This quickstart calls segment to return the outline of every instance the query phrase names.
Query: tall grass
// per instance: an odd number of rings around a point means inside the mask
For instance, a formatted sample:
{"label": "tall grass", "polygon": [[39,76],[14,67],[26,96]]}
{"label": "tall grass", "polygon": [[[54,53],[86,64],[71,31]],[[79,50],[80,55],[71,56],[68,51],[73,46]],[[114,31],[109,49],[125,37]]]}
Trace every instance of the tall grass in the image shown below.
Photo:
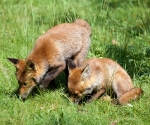
{"label": "tall grass", "polygon": [[[71,125],[83,125],[87,124],[92,125],[107,125],[115,122],[119,125],[148,125],[150,121],[149,116],[150,109],[149,105],[150,101],[150,94],[149,90],[150,86],[150,14],[150,4],[149,0],[93,0],[89,1],[71,0],[73,1],[65,0],[62,1],[58,0],[51,0],[53,1],[45,0],[1,0],[0,3],[0,67],[0,125],[7,125],[9,124],[14,125]],[[133,84],[140,87],[144,90],[144,94],[140,100],[130,102],[134,107],[120,106],[116,106],[106,101],[97,100],[89,104],[81,105],[76,105],[70,102],[68,95],[64,91],[64,79],[63,74],[57,78],[57,81],[60,86],[57,90],[53,91],[40,92],[40,93],[33,96],[32,95],[25,101],[19,100],[12,92],[17,89],[18,85],[15,75],[15,68],[11,63],[7,61],[6,57],[12,57],[21,59],[25,59],[28,54],[31,50],[34,44],[35,40],[47,30],[55,25],[65,22],[72,22],[77,18],[82,18],[88,21],[92,28],[91,45],[87,58],[96,57],[109,57],[116,61],[127,70],[133,80]],[[111,44],[113,40],[118,44]]]}

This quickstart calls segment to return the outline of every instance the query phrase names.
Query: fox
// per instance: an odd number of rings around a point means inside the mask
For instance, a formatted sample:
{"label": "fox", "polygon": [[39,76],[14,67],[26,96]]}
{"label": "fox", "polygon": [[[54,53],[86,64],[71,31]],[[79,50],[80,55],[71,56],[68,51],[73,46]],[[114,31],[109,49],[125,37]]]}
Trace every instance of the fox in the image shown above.
{"label": "fox", "polygon": [[139,98],[143,92],[144,91],[140,88],[136,87],[133,86],[131,78],[125,70],[116,62],[111,59],[107,58],[91,58],[84,61],[81,67],[77,66],[72,59],[68,59],[68,68],[69,72],[68,81],[68,89],[70,97],[71,100],[75,103],[79,104],[86,96],[90,95],[91,97],[87,99],[87,103],[92,102],[111,90],[113,91],[116,96],[116,100],[111,101],[114,104],[125,105],[129,105],[130,107],[130,101]]}
{"label": "fox", "polygon": [[90,46],[91,40],[90,41],[91,32],[91,28],[88,22],[83,19],[76,19],[74,22],[70,23],[65,23],[59,24],[51,28],[44,34],[38,37],[33,48],[26,58],[26,59],[7,58],[16,68],[16,77],[18,81],[19,86],[18,90],[20,99],[24,99],[28,97],[28,96],[36,86],[38,86],[43,89],[45,89],[52,84],[53,84],[53,80],[62,72],[65,71],[67,63],[67,59],[71,58],[72,59],[73,59],[75,64],[80,67],[84,60],[88,52]]}

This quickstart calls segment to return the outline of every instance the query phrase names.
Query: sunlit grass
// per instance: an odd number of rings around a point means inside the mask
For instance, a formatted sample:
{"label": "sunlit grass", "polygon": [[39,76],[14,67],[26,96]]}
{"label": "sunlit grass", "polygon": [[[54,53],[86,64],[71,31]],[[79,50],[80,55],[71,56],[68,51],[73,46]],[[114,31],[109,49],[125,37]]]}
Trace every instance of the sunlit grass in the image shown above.
{"label": "sunlit grass", "polygon": [[[0,55],[0,125],[8,125],[6,124],[14,125],[70,125],[107,125],[113,122],[117,122],[118,125],[148,125],[150,121],[149,116],[150,109],[149,105],[150,101],[150,90],[149,92],[150,84],[150,17],[150,2],[147,0],[128,0],[124,1],[118,0],[95,0],[87,1],[73,0],[71,1],[67,0],[59,1],[55,0],[51,1],[47,0],[39,1],[41,0],[28,0],[24,1],[14,0],[1,0],[0,3]],[[15,67],[5,58],[10,57],[25,59],[32,48],[36,39],[47,30],[55,25],[65,22],[72,22],[77,18],[82,18],[88,21],[92,28],[91,45],[87,58],[96,57],[108,57],[115,60],[128,71],[133,80],[133,85],[140,87],[145,91],[140,100],[130,102],[134,107],[120,106],[116,106],[106,101],[97,100],[89,104],[81,105],[76,105],[69,101],[68,95],[64,92],[64,88],[63,84],[65,80],[63,76],[58,77],[57,81],[60,86],[57,90],[54,91],[50,90],[31,96],[25,101],[19,100],[12,92],[17,89],[18,85],[15,75]],[[117,42],[116,46],[112,44],[113,40]]]}

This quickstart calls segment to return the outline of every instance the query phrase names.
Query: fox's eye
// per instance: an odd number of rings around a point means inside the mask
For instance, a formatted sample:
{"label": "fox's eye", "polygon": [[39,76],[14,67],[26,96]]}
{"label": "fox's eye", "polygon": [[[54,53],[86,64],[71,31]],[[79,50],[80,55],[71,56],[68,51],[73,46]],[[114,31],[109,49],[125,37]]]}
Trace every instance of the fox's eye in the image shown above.
{"label": "fox's eye", "polygon": [[73,95],[75,98],[78,97],[78,93],[74,93]]}
{"label": "fox's eye", "polygon": [[27,86],[27,83],[23,83],[24,86]]}
{"label": "fox's eye", "polygon": [[76,98],[77,96],[77,94],[74,94],[73,97]]}

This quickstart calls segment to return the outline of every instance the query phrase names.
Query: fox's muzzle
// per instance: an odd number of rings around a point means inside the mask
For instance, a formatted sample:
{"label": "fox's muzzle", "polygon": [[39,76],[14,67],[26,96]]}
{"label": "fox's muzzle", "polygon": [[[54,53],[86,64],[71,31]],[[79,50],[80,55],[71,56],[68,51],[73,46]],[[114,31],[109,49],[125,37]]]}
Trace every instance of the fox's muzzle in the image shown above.
{"label": "fox's muzzle", "polygon": [[28,88],[26,88],[26,89],[22,94],[21,92],[19,98],[22,99],[26,99],[35,87],[35,86],[35,85]]}

